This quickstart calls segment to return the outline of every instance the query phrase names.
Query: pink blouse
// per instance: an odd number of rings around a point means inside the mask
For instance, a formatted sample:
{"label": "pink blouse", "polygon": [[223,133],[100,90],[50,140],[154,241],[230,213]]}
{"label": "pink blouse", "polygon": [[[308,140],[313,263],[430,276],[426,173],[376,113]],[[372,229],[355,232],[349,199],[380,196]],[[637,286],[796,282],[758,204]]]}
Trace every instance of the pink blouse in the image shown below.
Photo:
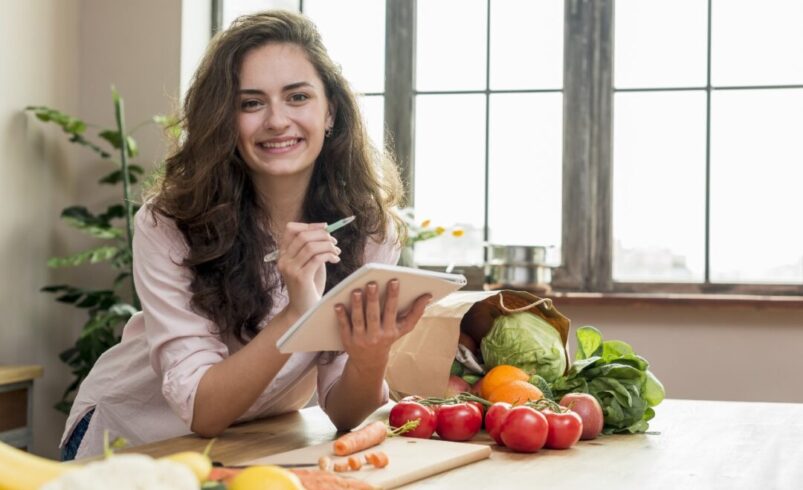
{"label": "pink blouse", "polygon": [[[104,352],[82,384],[67,421],[61,444],[62,448],[77,424],[91,408],[95,410],[78,451],[77,458],[101,454],[104,430],[109,431],[110,440],[120,436],[134,446],[190,433],[196,390],[207,369],[240,349],[244,345],[235,339],[224,339],[212,332],[213,322],[191,310],[190,271],[182,265],[188,250],[184,239],[172,220],[161,217],[154,220],[148,207],[144,206],[135,217],[133,274],[143,310],[132,316],[123,331],[121,343]],[[241,421],[298,410],[309,402],[316,388],[319,403],[325,411],[328,392],[342,374],[348,356],[344,354],[328,359],[320,353],[294,353],[254,403],[237,421]],[[400,251],[395,243],[369,241],[364,252],[364,262],[397,263]],[[287,290],[283,288],[275,293],[273,308],[262,323],[264,325],[288,304]],[[388,389],[384,385],[385,399]]]}

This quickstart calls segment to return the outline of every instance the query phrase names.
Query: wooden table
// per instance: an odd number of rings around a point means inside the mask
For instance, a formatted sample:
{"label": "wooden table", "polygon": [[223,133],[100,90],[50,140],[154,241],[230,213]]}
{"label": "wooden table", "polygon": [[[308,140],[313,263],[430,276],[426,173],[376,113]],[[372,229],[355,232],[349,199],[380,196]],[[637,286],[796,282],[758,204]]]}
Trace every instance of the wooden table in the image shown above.
{"label": "wooden table", "polygon": [[[405,487],[429,489],[460,488],[500,489],[504,488],[673,489],[803,489],[803,404],[666,400],[660,406],[647,434],[604,436],[592,441],[581,441],[577,446],[565,451],[543,450],[536,454],[517,454],[495,446],[492,458],[419,481]],[[230,428],[216,442],[211,454],[214,459],[232,465],[266,455],[332,440],[336,430],[317,407],[280,417],[252,422]],[[159,456],[183,450],[202,450],[208,440],[192,435],[141,446],[128,450]],[[486,434],[481,433],[473,442],[491,444]],[[386,416],[388,407],[384,407],[374,417]]]}
{"label": "wooden table", "polygon": [[33,380],[42,376],[43,368],[37,365],[0,365],[0,440],[15,447],[27,449],[32,440],[33,398]]}

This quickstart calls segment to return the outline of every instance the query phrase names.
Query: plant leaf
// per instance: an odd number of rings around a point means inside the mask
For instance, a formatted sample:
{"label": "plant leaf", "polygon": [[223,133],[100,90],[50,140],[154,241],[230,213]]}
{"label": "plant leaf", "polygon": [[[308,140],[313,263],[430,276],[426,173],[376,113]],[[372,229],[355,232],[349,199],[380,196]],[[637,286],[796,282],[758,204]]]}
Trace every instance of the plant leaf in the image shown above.
{"label": "plant leaf", "polygon": [[123,236],[123,230],[112,226],[109,222],[106,215],[95,216],[83,206],[73,206],[62,210],[61,218],[71,226],[93,237],[104,239],[115,239]]}
{"label": "plant leaf", "polygon": [[[98,133],[98,136],[111,144],[114,148],[120,150],[122,143],[119,131],[109,130],[105,130]],[[139,153],[138,146],[135,140],[130,136],[126,136],[127,146],[127,152],[129,157],[136,157]]]}
{"label": "plant leaf", "polygon": [[88,262],[92,264],[112,259],[118,252],[118,247],[114,246],[103,245],[98,247],[87,250],[65,257],[55,257],[48,260],[48,266],[53,268],[66,267],[74,267]]}

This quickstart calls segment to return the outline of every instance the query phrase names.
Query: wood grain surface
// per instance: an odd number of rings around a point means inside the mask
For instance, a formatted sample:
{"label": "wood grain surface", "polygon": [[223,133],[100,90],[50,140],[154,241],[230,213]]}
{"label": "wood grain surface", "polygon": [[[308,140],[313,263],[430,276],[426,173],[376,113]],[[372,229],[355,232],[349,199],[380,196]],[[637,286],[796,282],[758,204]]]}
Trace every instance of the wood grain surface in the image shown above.
{"label": "wood grain surface", "polygon": [[[480,488],[487,489],[520,488],[681,489],[802,489],[803,482],[803,404],[667,400],[656,408],[656,415],[647,434],[604,436],[592,441],[582,441],[569,450],[543,450],[535,454],[519,454],[494,446],[490,458],[418,481],[401,488],[432,489],[455,488]],[[213,459],[233,465],[264,456],[329,441],[335,437],[335,429],[318,408],[308,408],[300,412],[232,427],[219,438],[211,452]],[[202,450],[208,441],[196,436],[185,436],[128,450],[159,456],[183,450]],[[491,445],[487,435],[482,433],[471,442]],[[383,407],[373,418],[386,417],[388,407]]]}
{"label": "wood grain surface", "polygon": [[0,365],[0,385],[29,381],[41,377],[43,373],[43,368],[38,365]]}

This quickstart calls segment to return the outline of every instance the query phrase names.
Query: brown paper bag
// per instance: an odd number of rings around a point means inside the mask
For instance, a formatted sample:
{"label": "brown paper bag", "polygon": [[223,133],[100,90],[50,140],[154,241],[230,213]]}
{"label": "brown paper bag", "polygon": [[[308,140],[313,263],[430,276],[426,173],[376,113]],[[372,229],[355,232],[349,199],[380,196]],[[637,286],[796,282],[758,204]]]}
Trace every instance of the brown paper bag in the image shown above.
{"label": "brown paper bag", "polygon": [[[504,290],[500,291],[458,291],[429,306],[414,330],[397,341],[392,348],[386,375],[392,398],[396,400],[411,394],[423,396],[444,396],[447,387],[451,365],[454,359],[461,330],[473,338],[479,346],[481,340],[492,327],[494,319],[501,315],[524,311],[528,311],[541,317],[559,332],[565,348],[567,348],[570,320],[559,312],[552,304],[551,299],[542,299],[530,293],[521,291]],[[567,350],[567,368],[570,363]]]}

